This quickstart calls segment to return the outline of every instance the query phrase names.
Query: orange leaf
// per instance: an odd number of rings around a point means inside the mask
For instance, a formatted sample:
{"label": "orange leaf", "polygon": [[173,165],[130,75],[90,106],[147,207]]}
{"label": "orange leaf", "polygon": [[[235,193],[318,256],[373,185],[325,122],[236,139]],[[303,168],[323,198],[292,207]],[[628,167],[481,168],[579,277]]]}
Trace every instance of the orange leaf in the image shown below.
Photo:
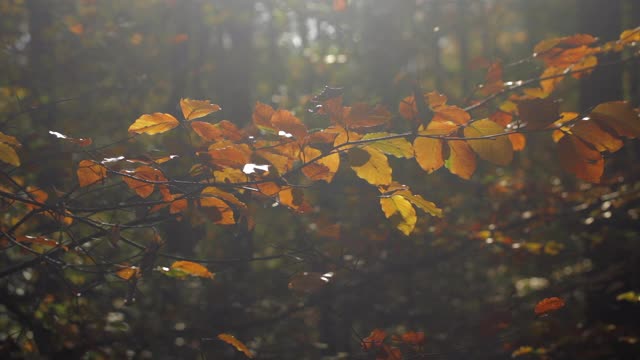
{"label": "orange leaf", "polygon": [[640,137],[640,116],[637,111],[632,108],[629,102],[623,101],[613,101],[600,104],[594,108],[589,117],[594,120],[604,129],[611,129],[619,136],[623,136],[629,138],[633,138]]}
{"label": "orange leaf", "polygon": [[250,160],[251,151],[247,144],[231,144],[227,142],[223,143],[214,143],[209,147],[208,152],[212,165],[220,168],[229,167],[242,169]]}
{"label": "orange leaf", "polygon": [[265,131],[273,132],[273,126],[271,123],[271,118],[276,111],[269,105],[257,101],[252,116],[253,124],[259,129]]}
{"label": "orange leaf", "polygon": [[233,346],[239,351],[243,353],[249,358],[253,358],[254,354],[250,351],[246,345],[237,339],[232,335],[224,333],[218,335],[218,338],[223,341]]}
{"label": "orange leaf", "polygon": [[16,167],[20,166],[20,161],[19,157],[14,148],[21,146],[15,137],[3,134],[4,133],[0,132],[0,161],[7,163]]}
{"label": "orange leaf", "polygon": [[435,114],[432,121],[437,122],[443,122],[450,121],[456,124],[463,125],[469,122],[471,116],[465,111],[459,107],[455,106],[442,105],[434,110]]}
{"label": "orange leaf", "polygon": [[565,302],[561,298],[555,297],[546,298],[537,303],[534,310],[536,315],[540,315],[555,311],[565,306]]}
{"label": "orange leaf", "polygon": [[88,186],[104,179],[107,175],[107,169],[102,165],[93,161],[89,160],[82,160],[79,164],[77,171],[77,175],[80,187]]}
{"label": "orange leaf", "polygon": [[485,79],[485,83],[481,89],[481,93],[486,96],[496,93],[500,91],[504,88],[503,75],[503,71],[502,62],[498,61],[491,64],[488,69]]}
{"label": "orange leaf", "polygon": [[145,198],[152,194],[155,188],[155,184],[146,181],[158,182],[167,180],[163,173],[159,170],[148,166],[140,166],[131,174],[134,178],[123,176],[123,181],[142,198]]}
{"label": "orange leaf", "polygon": [[378,105],[374,108],[371,108],[367,103],[359,103],[352,105],[344,121],[346,126],[351,129],[361,129],[383,125],[389,122],[392,116],[384,107]]}
{"label": "orange leaf", "polygon": [[413,145],[416,159],[421,168],[429,173],[431,173],[440,168],[444,165],[443,154],[442,155],[443,140],[424,137],[417,137],[414,141]]}
{"label": "orange leaf", "polygon": [[129,127],[128,131],[131,133],[143,134],[144,133],[152,135],[168,131],[178,126],[179,124],[178,120],[170,114],[162,113],[154,113],[152,114],[145,114],[140,117]]}
{"label": "orange leaf", "polygon": [[305,125],[296,117],[290,112],[286,110],[278,110],[272,115],[271,120],[272,125],[277,129],[285,132],[291,134],[298,139],[304,138],[307,134],[307,130]]}
{"label": "orange leaf", "polygon": [[56,241],[42,236],[27,236],[21,235],[15,237],[15,240],[20,243],[36,244],[47,247],[52,248],[61,247],[64,251],[68,251],[68,247],[62,245]]}
{"label": "orange leaf", "polygon": [[526,145],[526,138],[523,134],[519,133],[512,133],[508,135],[508,137],[512,145],[513,150],[516,151],[523,151]]}
{"label": "orange leaf", "polygon": [[459,176],[464,179],[470,179],[475,171],[477,165],[475,155],[466,141],[458,140],[452,140],[447,142],[451,154],[447,160],[446,165],[450,172]]}
{"label": "orange leaf", "polygon": [[204,196],[199,200],[200,206],[213,210],[213,214],[210,214],[214,223],[219,224],[236,224],[233,210],[228,203],[217,197],[213,197],[209,195],[203,190]]}
{"label": "orange leaf", "polygon": [[221,110],[220,106],[216,104],[211,104],[209,100],[195,100],[187,98],[182,98],[180,101],[180,105],[183,115],[186,120],[191,120],[203,117],[210,114]]}
{"label": "orange leaf", "polygon": [[402,334],[401,338],[404,343],[411,345],[420,345],[425,343],[425,336],[424,332],[418,332],[410,331],[403,334]]}
{"label": "orange leaf", "polygon": [[333,0],[333,10],[337,12],[341,12],[346,10],[347,6],[347,0]]}
{"label": "orange leaf", "polygon": [[115,273],[116,275],[117,276],[125,280],[129,280],[130,279],[134,276],[139,274],[139,268],[138,268],[134,266],[129,266],[119,270]]}
{"label": "orange leaf", "polygon": [[[328,183],[332,181],[340,165],[340,153],[332,153],[318,159],[313,162],[308,164],[302,168],[302,171],[305,176],[312,180],[322,180]],[[321,151],[312,147],[306,146],[301,154],[302,161],[306,163],[311,161],[321,155],[323,155]]]}
{"label": "orange leaf", "polygon": [[571,132],[586,142],[594,146],[596,150],[601,152],[605,151],[614,152],[618,150],[623,146],[623,142],[618,138],[607,132],[593,120],[590,121],[580,120],[574,126],[570,128]]}
{"label": "orange leaf", "polygon": [[387,335],[385,331],[381,329],[375,328],[369,335],[369,336],[363,339],[361,344],[364,350],[368,350],[380,347],[385,339]]}
{"label": "orange leaf", "polygon": [[588,145],[577,137],[572,135],[565,135],[558,142],[558,156],[561,164],[565,170],[572,173],[582,180],[595,183],[599,183],[604,170],[604,161],[602,156],[599,152]]}
{"label": "orange leaf", "polygon": [[170,266],[171,270],[178,270],[193,276],[202,277],[212,279],[214,278],[214,274],[210,272],[207,268],[199,264],[193,262],[187,261],[176,261]]}

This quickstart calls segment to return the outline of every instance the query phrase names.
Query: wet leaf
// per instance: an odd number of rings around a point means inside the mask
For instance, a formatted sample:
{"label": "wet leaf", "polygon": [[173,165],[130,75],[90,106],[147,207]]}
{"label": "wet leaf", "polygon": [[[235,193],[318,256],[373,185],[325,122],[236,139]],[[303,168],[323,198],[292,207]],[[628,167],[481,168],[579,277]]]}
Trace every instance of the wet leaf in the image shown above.
{"label": "wet leaf", "polygon": [[214,274],[210,272],[207,268],[197,263],[192,262],[188,261],[175,261],[170,268],[172,270],[178,270],[182,272],[187,275],[212,279],[214,278]]}
{"label": "wet leaf", "polygon": [[[378,150],[385,154],[394,156],[400,158],[411,158],[414,156],[412,144],[404,138],[395,138],[391,139],[387,139],[373,142],[367,146]],[[377,133],[370,133],[363,136],[360,140],[365,140],[381,138],[395,135],[394,134],[383,132],[379,132]]]}
{"label": "wet leaf", "polygon": [[455,174],[464,179],[470,179],[476,169],[476,158],[471,148],[466,141],[458,140],[451,140],[446,142],[448,143],[450,155],[445,164],[451,173]]}
{"label": "wet leaf", "polygon": [[82,187],[88,186],[103,180],[107,175],[107,169],[102,165],[96,162],[89,160],[81,160],[78,166],[77,174],[79,185]]}
{"label": "wet leaf", "polygon": [[[499,136],[494,138],[474,140],[466,140],[470,147],[483,159],[491,162],[497,165],[506,166],[513,160],[513,148],[511,143],[506,136]],[[504,128],[492,121],[487,119],[483,119],[472,123],[464,129],[464,135],[468,138],[481,137],[495,135],[504,133]]]}
{"label": "wet leaf", "polygon": [[565,306],[565,302],[561,298],[555,297],[546,298],[537,303],[535,307],[534,311],[536,315],[541,315],[549,313],[557,310]]}
{"label": "wet leaf", "polygon": [[385,155],[378,150],[368,147],[362,148],[352,148],[348,154],[351,167],[356,173],[357,176],[373,185],[383,185],[390,184],[392,180],[392,170]]}
{"label": "wet leaf", "polygon": [[162,113],[154,113],[152,114],[145,114],[140,117],[129,127],[128,131],[131,133],[152,135],[168,131],[178,126],[179,124],[178,120],[170,114]]}
{"label": "wet leaf", "polygon": [[395,195],[380,197],[380,203],[381,207],[387,219],[395,215],[399,216],[401,221],[397,224],[397,229],[407,236],[414,230],[417,220],[417,216],[414,208],[410,201],[403,196],[393,194]]}
{"label": "wet leaf", "polygon": [[604,171],[604,159],[600,153],[575,136],[568,135],[562,137],[558,142],[558,155],[560,163],[565,170],[573,174],[577,177],[588,182],[598,183]]}
{"label": "wet leaf", "polygon": [[[54,240],[47,238],[43,236],[30,236],[20,235],[15,237],[15,240],[20,243],[26,243],[32,245],[30,246],[36,245],[44,247],[48,249],[61,247],[65,251],[69,250],[67,246],[62,245],[58,242]],[[37,252],[39,250],[34,248]],[[38,252],[44,252],[43,250]]]}
{"label": "wet leaf", "polygon": [[216,104],[211,104],[209,100],[195,100],[187,98],[182,98],[180,101],[180,106],[185,120],[191,120],[203,117],[215,112],[222,110],[220,106]]}
{"label": "wet leaf", "polygon": [[224,333],[222,333],[218,335],[219,339],[233,346],[239,351],[249,358],[253,358],[254,354],[249,350],[247,346],[237,339],[232,335]]}

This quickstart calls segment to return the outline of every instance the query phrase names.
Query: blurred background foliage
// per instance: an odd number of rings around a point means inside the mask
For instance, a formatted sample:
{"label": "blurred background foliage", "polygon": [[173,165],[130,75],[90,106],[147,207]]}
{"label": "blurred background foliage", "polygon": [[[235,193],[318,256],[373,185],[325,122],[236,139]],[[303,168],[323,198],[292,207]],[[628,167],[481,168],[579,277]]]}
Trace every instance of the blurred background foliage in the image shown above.
{"label": "blurred background foliage", "polygon": [[[470,182],[441,171],[427,176],[413,164],[393,163],[395,175],[446,211],[443,219],[422,217],[415,233],[407,239],[379,212],[377,193],[351,174],[339,173],[334,183],[304,190],[315,210],[301,216],[267,201],[251,204],[256,221],[254,230],[211,225],[198,216],[166,221],[158,226],[167,254],[214,260],[207,266],[217,274],[214,281],[199,279],[178,280],[155,274],[144,279],[136,304],[124,306],[128,284],[99,267],[61,268],[39,263],[16,272],[9,271],[28,257],[4,251],[0,256],[3,272],[0,281],[0,356],[23,358],[145,359],[240,358],[234,349],[214,338],[219,332],[233,333],[264,359],[376,358],[360,349],[360,340],[376,327],[398,334],[410,329],[427,333],[425,348],[411,358],[438,359],[460,358],[503,359],[524,345],[535,349],[522,357],[565,359],[631,358],[640,352],[637,301],[615,300],[620,293],[640,290],[637,220],[640,215],[638,144],[632,143],[608,162],[607,180],[599,185],[587,185],[561,173],[546,135],[531,135],[527,148],[508,169],[485,164]],[[412,93],[412,83],[447,94],[450,104],[466,105],[492,62],[502,60],[506,79],[515,81],[537,76],[542,66],[530,57],[533,46],[542,39],[585,32],[613,41],[623,30],[640,24],[639,1],[465,0],[263,0],[147,0],[125,1],[73,0],[0,0],[0,129],[21,139],[24,167],[16,174],[46,190],[66,189],[73,185],[74,166],[85,154],[52,140],[49,129],[76,137],[91,137],[101,156],[185,153],[189,145],[174,138],[156,138],[128,143],[126,128],[140,114],[154,112],[178,113],[179,98],[209,99],[222,107],[215,120],[228,119],[240,126],[249,125],[256,100],[291,110],[310,124],[316,121],[309,100],[326,85],[344,88],[346,102],[382,103],[395,114],[399,101]],[[583,110],[605,100],[626,99],[640,105],[638,61],[601,68],[586,80],[569,80],[556,94],[565,110]],[[91,244],[93,257],[127,260],[141,251],[124,245],[114,249],[104,238]],[[568,306],[553,316],[537,318],[532,312],[536,302],[548,296],[563,296]],[[302,273],[335,273],[328,285],[319,288]],[[119,188],[86,196],[131,198]],[[155,234],[142,229],[134,235],[146,245]],[[118,213],[119,222],[134,219],[139,213]],[[161,257],[157,265],[168,265],[171,259]],[[289,290],[292,278],[303,282]]]}

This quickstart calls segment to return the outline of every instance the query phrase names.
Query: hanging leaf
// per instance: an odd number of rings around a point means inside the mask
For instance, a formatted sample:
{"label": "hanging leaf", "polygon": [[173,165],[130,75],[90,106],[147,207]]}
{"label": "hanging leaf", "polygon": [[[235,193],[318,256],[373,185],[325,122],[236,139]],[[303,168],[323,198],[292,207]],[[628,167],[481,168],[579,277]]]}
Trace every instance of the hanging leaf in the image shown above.
{"label": "hanging leaf", "polygon": [[438,208],[434,203],[424,199],[422,196],[413,194],[410,190],[405,189],[403,190],[398,190],[392,194],[401,196],[425,212],[433,216],[439,217],[443,217],[442,209]]}
{"label": "hanging leaf", "polygon": [[432,120],[434,122],[445,122],[449,121],[459,125],[464,125],[468,123],[471,117],[467,112],[460,108],[456,106],[443,105],[434,109],[434,116]]}
{"label": "hanging leaf", "polygon": [[323,154],[320,150],[308,146],[305,147],[301,156],[303,161],[308,164],[302,168],[303,175],[312,180],[321,180],[330,183],[338,170],[340,163],[340,153],[333,153],[320,158],[314,162],[309,162]]}
{"label": "hanging leaf", "polygon": [[276,133],[276,132],[271,122],[271,119],[275,111],[272,107],[266,104],[257,101],[252,116],[253,124],[259,129],[263,131],[272,133]]}
{"label": "hanging leaf", "polygon": [[168,131],[178,126],[179,124],[178,120],[170,114],[162,113],[155,113],[151,114],[145,114],[140,117],[128,128],[129,133],[146,134],[152,135]]}
{"label": "hanging leaf", "polygon": [[595,121],[604,129],[611,129],[619,136],[630,138],[640,137],[640,116],[638,112],[632,108],[629,102],[623,101],[613,101],[600,104],[593,109],[593,110],[588,117]]}
{"label": "hanging leaf", "polygon": [[444,165],[443,152],[442,154],[443,140],[424,137],[416,137],[413,145],[416,160],[422,169],[430,173],[431,173],[440,168]]}
{"label": "hanging leaf", "polygon": [[195,100],[187,98],[182,98],[180,101],[180,106],[185,120],[191,120],[199,118],[206,116],[210,114],[221,110],[220,106],[216,104],[211,104],[209,100]]}
{"label": "hanging leaf", "polygon": [[604,170],[604,160],[602,156],[599,152],[588,145],[577,137],[572,135],[568,135],[562,137],[558,142],[558,155],[560,163],[565,170],[573,174],[577,177],[588,182],[599,183]]}
{"label": "hanging leaf", "polygon": [[20,166],[20,160],[18,155],[15,150],[16,147],[20,147],[21,145],[15,137],[3,134],[4,133],[0,132],[0,160],[11,165],[16,167]]}
{"label": "hanging leaf", "polygon": [[402,196],[393,194],[395,195],[380,197],[380,204],[384,214],[385,214],[386,218],[390,218],[395,215],[400,216],[400,221],[396,227],[404,234],[408,236],[414,230],[417,220],[417,216],[414,208],[409,200]]}
{"label": "hanging leaf", "polygon": [[349,108],[344,120],[345,126],[350,129],[362,129],[384,125],[388,123],[391,120],[392,116],[385,108],[379,105],[373,108],[369,105],[365,103],[356,103]]}
{"label": "hanging leaf", "polygon": [[[411,158],[415,155],[411,143],[404,138],[393,138],[372,142],[367,146],[378,150],[385,154],[394,156],[398,158]],[[383,132],[378,132],[376,133],[369,133],[363,136],[360,140],[365,140],[381,138],[392,136],[395,134]]]}
{"label": "hanging leaf", "polygon": [[561,298],[555,297],[546,298],[537,303],[535,307],[534,311],[536,315],[541,315],[549,313],[557,310],[565,306],[565,302]]}
{"label": "hanging leaf", "polygon": [[[476,153],[483,159],[491,162],[497,165],[506,166],[513,160],[513,148],[511,143],[506,136],[499,136],[494,138],[473,140],[467,140],[467,142]],[[492,121],[487,119],[483,119],[474,122],[464,129],[464,133],[465,137],[470,138],[495,135],[504,133],[504,128]]]}
{"label": "hanging leaf", "polygon": [[107,175],[107,169],[102,165],[93,161],[89,160],[81,160],[78,166],[77,175],[80,187],[88,186],[103,180]]}
{"label": "hanging leaf", "polygon": [[140,166],[132,172],[127,172],[134,177],[124,176],[122,177],[123,181],[142,198],[146,198],[153,193],[155,186],[154,182],[166,182],[167,180],[163,173],[159,170],[148,166]]}
{"label": "hanging leaf", "polygon": [[372,330],[368,337],[362,339],[362,348],[367,351],[373,349],[380,347],[383,343],[387,335],[385,331],[381,329],[375,328],[377,329]]}
{"label": "hanging leaf", "polygon": [[223,341],[233,346],[239,351],[249,358],[253,358],[254,354],[249,350],[247,346],[237,339],[232,335],[224,333],[218,335],[218,338]]}
{"label": "hanging leaf", "polygon": [[527,129],[536,130],[545,128],[560,118],[559,109],[559,104],[555,101],[549,98],[543,99],[527,99],[518,102],[517,106],[521,121],[525,123]]}
{"label": "hanging leaf", "polygon": [[129,266],[119,270],[115,273],[116,275],[117,276],[124,280],[128,280],[135,276],[138,276],[142,274],[139,272],[139,268],[135,266]]}
{"label": "hanging leaf", "polygon": [[208,213],[214,223],[219,224],[230,225],[236,223],[233,210],[228,203],[217,197],[213,197],[209,195],[206,191],[203,191],[204,195],[199,199],[200,206],[205,208],[210,211]]}
{"label": "hanging leaf", "polygon": [[464,179],[470,179],[475,171],[477,165],[474,153],[466,141],[458,140],[447,141],[450,155],[445,164],[451,173],[455,174]]}
{"label": "hanging leaf", "polygon": [[192,262],[188,261],[175,261],[170,268],[173,271],[179,271],[185,274],[184,276],[188,275],[193,276],[207,278],[212,279],[214,278],[214,274],[210,272],[207,268],[197,263]]}
{"label": "hanging leaf", "polygon": [[352,148],[348,154],[351,167],[356,173],[357,176],[373,185],[383,185],[390,184],[392,180],[392,171],[387,158],[381,151],[368,147],[363,148]]}
{"label": "hanging leaf", "polygon": [[574,134],[586,142],[594,146],[597,151],[603,152],[605,151],[614,152],[618,150],[623,146],[623,142],[618,138],[614,136],[610,133],[602,129],[595,120],[580,120],[575,123],[575,125],[569,129]]}
{"label": "hanging leaf", "polygon": [[286,110],[278,110],[272,115],[271,120],[271,124],[277,129],[293,135],[295,138],[300,139],[304,138],[307,134],[307,129],[300,119],[296,117],[290,112]]}

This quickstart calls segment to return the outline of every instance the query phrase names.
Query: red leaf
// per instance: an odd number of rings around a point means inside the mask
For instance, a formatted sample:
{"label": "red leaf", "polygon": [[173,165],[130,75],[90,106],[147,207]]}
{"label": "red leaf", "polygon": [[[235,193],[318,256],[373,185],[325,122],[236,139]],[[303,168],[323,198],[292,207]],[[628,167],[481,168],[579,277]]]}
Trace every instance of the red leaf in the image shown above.
{"label": "red leaf", "polygon": [[550,312],[555,311],[565,306],[565,302],[561,298],[555,297],[546,298],[537,303],[534,310],[537,315],[542,315]]}

